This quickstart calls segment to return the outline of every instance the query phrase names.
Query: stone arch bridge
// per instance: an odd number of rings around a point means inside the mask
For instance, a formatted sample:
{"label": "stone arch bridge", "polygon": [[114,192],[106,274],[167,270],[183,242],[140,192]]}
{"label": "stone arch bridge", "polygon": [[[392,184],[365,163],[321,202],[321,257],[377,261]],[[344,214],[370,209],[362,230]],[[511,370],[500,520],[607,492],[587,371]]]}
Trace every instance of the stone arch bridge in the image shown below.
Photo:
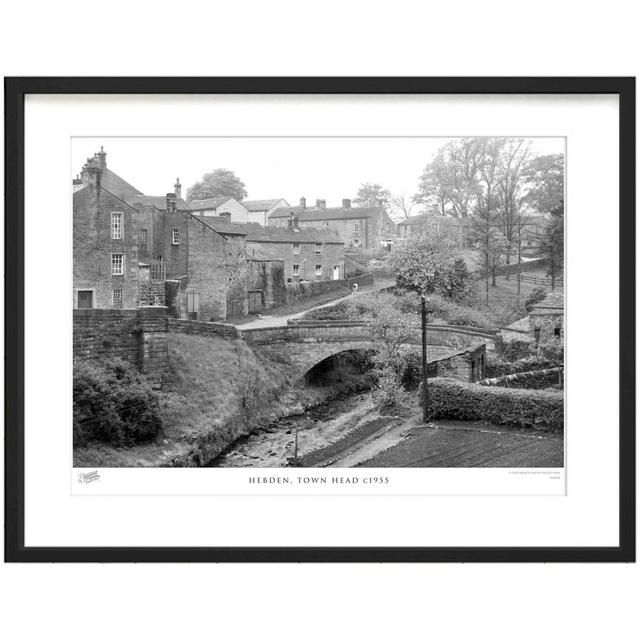
{"label": "stone arch bridge", "polygon": [[[238,335],[254,348],[268,347],[271,352],[281,350],[283,355],[296,366],[301,377],[322,361],[339,353],[352,350],[371,350],[373,345],[369,338],[367,327],[365,322],[322,322],[291,323],[286,326],[248,329],[244,330],[238,327]],[[460,368],[460,378],[475,379],[483,375],[479,372],[484,370],[485,350],[494,351],[501,348],[501,337],[498,331],[490,329],[478,329],[445,325],[429,325],[427,332],[428,356],[429,362],[451,360],[455,357],[461,357],[461,362],[451,366]],[[415,337],[410,338],[403,347],[408,350],[421,350],[421,338],[419,330]]]}

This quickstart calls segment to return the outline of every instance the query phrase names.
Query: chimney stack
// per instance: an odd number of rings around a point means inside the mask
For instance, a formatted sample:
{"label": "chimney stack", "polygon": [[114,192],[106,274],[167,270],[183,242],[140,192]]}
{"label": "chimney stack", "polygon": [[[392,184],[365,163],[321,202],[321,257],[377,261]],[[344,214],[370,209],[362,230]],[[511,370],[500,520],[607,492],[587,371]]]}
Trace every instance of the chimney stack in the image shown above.
{"label": "chimney stack", "polygon": [[326,207],[326,200],[322,199],[316,199],[316,208],[319,209],[325,209]]}
{"label": "chimney stack", "polygon": [[174,186],[174,194],[175,192],[177,198],[181,198],[181,185],[179,179],[180,178],[176,178],[176,182]]}
{"label": "chimney stack", "polygon": [[300,200],[300,208],[304,210],[305,208],[306,210],[306,199],[305,197],[301,197]]}
{"label": "chimney stack", "polygon": [[105,170],[107,166],[106,161],[106,155],[107,157],[106,151],[105,153],[102,145],[100,151],[100,152],[96,154],[97,159],[98,158],[100,168],[103,172]]}
{"label": "chimney stack", "polygon": [[166,207],[167,213],[176,213],[176,197],[175,193],[166,193]]}
{"label": "chimney stack", "polygon": [[101,180],[102,170],[100,166],[100,162],[96,155],[92,158],[88,158],[87,161],[83,167],[80,175],[80,179],[82,184],[92,185],[99,189],[101,184]]}
{"label": "chimney stack", "polygon": [[342,201],[342,205],[344,209],[350,209],[351,207],[351,199],[343,199]]}

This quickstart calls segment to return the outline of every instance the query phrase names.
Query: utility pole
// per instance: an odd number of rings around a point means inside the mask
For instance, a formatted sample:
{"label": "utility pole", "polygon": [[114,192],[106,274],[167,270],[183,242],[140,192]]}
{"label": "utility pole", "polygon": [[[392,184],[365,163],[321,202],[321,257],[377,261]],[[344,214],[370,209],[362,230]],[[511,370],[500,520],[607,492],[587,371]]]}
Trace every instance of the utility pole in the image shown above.
{"label": "utility pole", "polygon": [[421,295],[421,312],[422,346],[422,393],[423,415],[423,423],[427,424],[429,415],[429,398],[427,374],[427,366],[428,362],[427,351],[427,304],[430,300],[426,295],[426,291],[430,291],[431,282],[435,274],[432,272],[425,273],[427,284]]}
{"label": "utility pole", "polygon": [[421,309],[422,331],[422,393],[423,415],[423,423],[426,424],[428,420],[428,400],[427,363],[427,318],[426,299],[423,293],[421,297]]}
{"label": "utility pole", "polygon": [[521,290],[522,261],[521,248],[521,239],[522,223],[518,228],[518,266],[517,289],[517,299],[518,305],[520,304]]}

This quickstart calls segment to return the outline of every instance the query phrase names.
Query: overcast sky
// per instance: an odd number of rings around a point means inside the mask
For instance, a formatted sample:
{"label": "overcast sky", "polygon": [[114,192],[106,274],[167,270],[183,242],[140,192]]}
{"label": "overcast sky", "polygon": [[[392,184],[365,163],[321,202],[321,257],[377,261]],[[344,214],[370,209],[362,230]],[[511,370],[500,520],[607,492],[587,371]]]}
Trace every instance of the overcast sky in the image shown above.
{"label": "overcast sky", "polygon": [[[297,204],[300,197],[305,196],[309,204],[315,203],[316,198],[326,199],[328,206],[338,206],[343,198],[354,198],[359,185],[364,182],[378,183],[395,194],[413,195],[417,190],[419,176],[436,151],[451,138],[299,138],[219,138],[76,138],[72,139],[72,176],[78,174],[85,161],[103,146],[107,154],[107,166],[146,195],[163,195],[172,190],[178,176],[183,186],[183,192],[205,173],[217,168],[228,168],[245,182],[249,199],[285,198],[292,205]],[[532,152],[537,155],[564,153],[564,138],[530,138]]]}

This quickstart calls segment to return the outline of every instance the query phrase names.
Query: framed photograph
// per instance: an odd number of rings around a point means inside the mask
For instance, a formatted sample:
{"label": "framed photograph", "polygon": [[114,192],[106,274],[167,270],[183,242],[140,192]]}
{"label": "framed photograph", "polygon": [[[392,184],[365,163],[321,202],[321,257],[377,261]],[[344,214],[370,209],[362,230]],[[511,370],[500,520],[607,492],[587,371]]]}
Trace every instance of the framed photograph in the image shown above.
{"label": "framed photograph", "polygon": [[635,78],[346,78],[5,78],[6,256],[6,560],[16,562],[521,562],[635,562]]}

